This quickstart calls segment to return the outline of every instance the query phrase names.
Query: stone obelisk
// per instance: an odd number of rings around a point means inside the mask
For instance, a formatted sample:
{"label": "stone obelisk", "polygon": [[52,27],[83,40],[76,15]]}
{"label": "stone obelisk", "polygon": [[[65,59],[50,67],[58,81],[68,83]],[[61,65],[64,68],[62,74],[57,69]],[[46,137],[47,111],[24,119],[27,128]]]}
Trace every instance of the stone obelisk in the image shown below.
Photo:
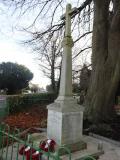
{"label": "stone obelisk", "polygon": [[63,49],[63,57],[61,75],[60,88],[59,95],[55,102],[47,106],[48,110],[48,117],[47,130],[47,134],[48,138],[51,138],[55,140],[58,145],[74,146],[74,149],[76,145],[79,148],[77,149],[82,148],[81,143],[82,134],[83,122],[83,112],[80,106],[77,104],[72,95],[72,53],[73,41],[71,35],[71,14],[72,10],[71,8],[71,4],[67,4],[66,9],[66,13],[62,17],[62,19],[65,19],[65,35],[62,43]]}

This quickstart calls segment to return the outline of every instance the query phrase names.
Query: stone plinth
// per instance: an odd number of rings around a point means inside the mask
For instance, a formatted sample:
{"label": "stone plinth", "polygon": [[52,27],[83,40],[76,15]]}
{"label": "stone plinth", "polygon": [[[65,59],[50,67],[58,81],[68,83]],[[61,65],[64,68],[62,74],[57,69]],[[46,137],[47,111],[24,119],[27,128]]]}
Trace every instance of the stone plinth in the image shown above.
{"label": "stone plinth", "polygon": [[82,142],[82,137],[83,119],[83,108],[76,104],[76,103],[73,98],[69,98],[66,100],[57,100],[52,104],[48,105],[48,118],[47,123],[48,121],[47,128],[47,137],[55,140],[58,145],[59,146],[64,145],[70,148],[72,152],[74,150],[79,150],[85,148],[86,146],[86,144]]}
{"label": "stone plinth", "polygon": [[47,134],[49,138],[55,139],[56,143],[60,145],[67,144],[76,143],[80,141],[81,141],[82,135],[82,123],[83,113],[81,112],[74,112],[64,113],[51,110],[49,110],[48,113],[48,123]]}

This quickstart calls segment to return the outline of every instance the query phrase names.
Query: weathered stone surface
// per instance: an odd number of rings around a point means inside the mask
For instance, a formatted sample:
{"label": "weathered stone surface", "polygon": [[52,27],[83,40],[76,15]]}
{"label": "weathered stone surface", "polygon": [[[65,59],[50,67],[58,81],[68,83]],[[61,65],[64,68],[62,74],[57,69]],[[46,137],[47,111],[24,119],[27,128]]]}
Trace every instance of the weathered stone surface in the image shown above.
{"label": "weathered stone surface", "polygon": [[59,145],[68,144],[76,143],[80,141],[81,141],[82,135],[82,130],[83,116],[83,112],[72,112],[64,113],[52,110],[48,110],[48,119],[47,132],[47,136],[50,138],[54,139]]}
{"label": "weathered stone surface", "polygon": [[59,96],[55,101],[55,102],[47,106],[48,110],[54,110],[60,112],[81,112],[79,111],[83,112],[84,111],[84,107],[80,105],[78,105],[76,100],[72,97],[64,96]]}

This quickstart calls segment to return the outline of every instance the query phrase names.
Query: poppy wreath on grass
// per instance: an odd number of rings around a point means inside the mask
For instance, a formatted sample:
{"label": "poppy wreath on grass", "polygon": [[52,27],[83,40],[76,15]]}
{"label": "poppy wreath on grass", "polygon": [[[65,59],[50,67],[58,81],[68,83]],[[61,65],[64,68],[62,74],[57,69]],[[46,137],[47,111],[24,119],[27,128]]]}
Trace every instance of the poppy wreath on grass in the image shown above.
{"label": "poppy wreath on grass", "polygon": [[[30,159],[34,160],[38,160],[42,158],[41,157],[43,153],[35,150],[36,149],[29,147],[31,146],[24,146],[26,145],[22,146],[19,150],[19,154],[21,155],[25,155],[26,156],[26,160],[30,160]],[[39,146],[40,149],[46,152],[50,152],[48,151],[53,152],[55,151],[55,146],[56,142],[55,141],[51,139],[47,139],[46,141],[42,141]]]}

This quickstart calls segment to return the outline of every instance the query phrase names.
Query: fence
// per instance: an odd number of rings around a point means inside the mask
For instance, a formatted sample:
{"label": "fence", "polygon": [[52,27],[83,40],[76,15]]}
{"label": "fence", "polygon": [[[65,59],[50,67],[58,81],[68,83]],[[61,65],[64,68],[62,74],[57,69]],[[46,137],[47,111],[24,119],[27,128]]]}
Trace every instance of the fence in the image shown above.
{"label": "fence", "polygon": [[[62,146],[55,152],[51,152],[49,148],[48,146],[48,151],[46,152],[40,148],[34,146],[33,142],[30,142],[29,137],[30,139],[30,135],[22,135],[22,137],[21,138],[21,133],[18,128],[10,129],[10,127],[8,125],[2,124],[0,126],[0,160],[39,160],[43,159],[52,160],[61,160],[60,154],[61,150],[64,150],[68,155],[68,159],[71,160],[71,153],[69,149],[63,146]],[[85,157],[81,159],[78,160],[95,160],[94,158],[90,157]],[[22,155],[20,155],[20,149],[26,147],[29,151],[28,153],[27,150],[24,149]],[[34,157],[33,157],[33,153],[37,153],[36,154],[37,156],[34,155]]]}

